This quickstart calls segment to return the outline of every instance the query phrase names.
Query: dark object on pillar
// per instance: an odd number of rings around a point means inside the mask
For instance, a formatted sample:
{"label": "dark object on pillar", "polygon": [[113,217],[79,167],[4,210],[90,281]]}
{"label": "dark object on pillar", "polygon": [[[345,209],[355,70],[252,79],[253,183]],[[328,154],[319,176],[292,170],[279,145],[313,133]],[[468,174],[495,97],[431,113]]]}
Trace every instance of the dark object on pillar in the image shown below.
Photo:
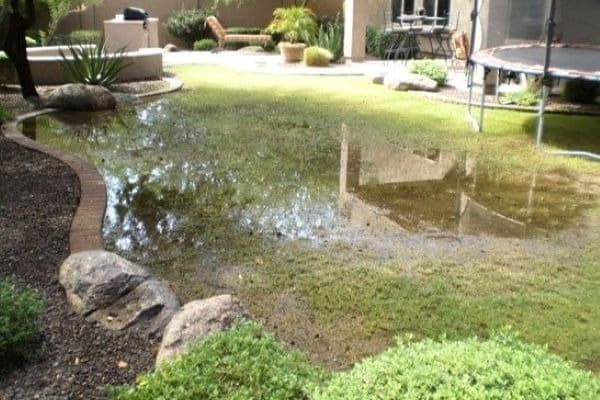
{"label": "dark object on pillar", "polygon": [[4,16],[8,21],[8,29],[5,36],[0,38],[0,49],[4,51],[16,69],[23,98],[39,97],[35,87],[29,64],[27,57],[26,44],[26,30],[31,27],[35,20],[35,11],[34,0],[25,0],[25,15],[22,15],[18,4],[19,0],[11,0],[4,5],[5,11]]}

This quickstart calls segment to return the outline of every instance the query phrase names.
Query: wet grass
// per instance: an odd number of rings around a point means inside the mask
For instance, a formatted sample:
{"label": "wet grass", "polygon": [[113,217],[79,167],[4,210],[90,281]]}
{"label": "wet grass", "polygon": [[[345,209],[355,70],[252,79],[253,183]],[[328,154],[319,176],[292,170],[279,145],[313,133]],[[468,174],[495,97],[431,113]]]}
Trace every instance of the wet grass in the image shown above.
{"label": "wet grass", "polygon": [[[390,345],[395,335],[409,332],[421,337],[486,335],[493,329],[511,324],[528,341],[549,345],[550,349],[595,371],[600,371],[600,294],[597,288],[600,276],[597,228],[577,240],[578,245],[559,239],[544,241],[540,249],[503,243],[489,254],[448,244],[435,254],[402,252],[405,243],[391,243],[390,251],[381,252],[358,243],[332,241],[318,248],[303,240],[279,240],[278,226],[239,226],[249,210],[259,215],[274,204],[287,209],[304,189],[312,202],[331,201],[338,183],[341,131],[358,143],[396,143],[406,147],[431,148],[468,152],[490,171],[509,174],[516,170],[561,173],[584,186],[597,181],[598,164],[589,161],[547,156],[534,150],[530,114],[501,111],[489,112],[484,135],[475,135],[465,121],[465,107],[444,104],[405,93],[391,92],[369,83],[366,78],[294,77],[247,74],[214,67],[188,66],[173,70],[185,83],[186,90],[147,110],[140,123],[134,111],[93,123],[93,129],[73,130],[69,133],[48,119],[39,120],[38,139],[85,156],[113,180],[113,202],[105,235],[109,247],[150,266],[159,277],[169,281],[183,301],[226,292],[239,294],[257,319],[291,345],[308,351],[313,360],[334,368],[343,368]],[[600,151],[600,119],[591,117],[551,116],[548,123],[550,143],[582,146],[591,151]],[[115,239],[125,235],[134,242],[121,248]],[[559,220],[573,211],[567,208],[548,217]],[[590,213],[588,221],[599,221],[598,211]],[[178,222],[173,229],[166,227],[171,216]]]}

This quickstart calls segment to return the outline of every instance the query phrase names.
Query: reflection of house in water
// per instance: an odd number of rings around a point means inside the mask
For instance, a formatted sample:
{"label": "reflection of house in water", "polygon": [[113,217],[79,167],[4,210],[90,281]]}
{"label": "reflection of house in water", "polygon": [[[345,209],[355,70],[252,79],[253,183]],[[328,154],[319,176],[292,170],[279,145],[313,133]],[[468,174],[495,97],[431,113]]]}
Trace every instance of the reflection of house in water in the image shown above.
{"label": "reflection of house in water", "polygon": [[[418,231],[442,231],[463,234],[474,234],[485,233],[500,236],[522,236],[532,231],[527,224],[528,207],[532,202],[532,188],[520,186],[518,196],[508,194],[506,200],[495,198],[503,193],[491,193],[498,190],[497,181],[490,185],[485,176],[478,176],[475,161],[466,155],[436,150],[419,152],[388,144],[380,146],[360,146],[343,140],[341,150],[340,193],[340,208],[352,223],[378,233],[393,233],[399,230]],[[486,201],[486,205],[478,201],[479,197]],[[524,219],[516,219],[514,214]]]}

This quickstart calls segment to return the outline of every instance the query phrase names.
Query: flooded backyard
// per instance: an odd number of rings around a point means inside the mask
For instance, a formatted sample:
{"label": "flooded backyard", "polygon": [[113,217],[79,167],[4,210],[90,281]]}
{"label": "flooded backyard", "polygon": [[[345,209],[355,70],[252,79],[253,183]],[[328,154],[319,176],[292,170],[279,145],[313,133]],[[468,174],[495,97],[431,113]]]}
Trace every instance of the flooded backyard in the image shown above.
{"label": "flooded backyard", "polygon": [[[315,360],[333,367],[344,367],[387,346],[395,334],[402,333],[465,335],[474,330],[483,332],[504,323],[517,323],[526,313],[516,315],[511,305],[521,292],[542,284],[538,275],[529,275],[526,265],[539,272],[545,259],[571,258],[570,249],[585,248],[598,239],[598,182],[579,181],[577,177],[561,171],[499,170],[467,152],[448,151],[430,146],[417,148],[382,139],[372,140],[342,124],[333,129],[317,130],[305,123],[266,114],[263,122],[287,134],[260,134],[253,125],[241,130],[219,126],[218,118],[189,116],[176,95],[111,114],[55,114],[24,122],[22,132],[40,142],[78,154],[95,165],[104,177],[109,195],[103,231],[105,247],[151,268],[160,277],[167,280],[183,301],[220,293],[237,293],[261,321],[289,344],[307,350]],[[507,278],[515,295],[504,304],[481,303],[473,274],[489,278],[481,291],[499,292],[499,280]],[[563,312],[558,308],[540,320],[540,326]],[[487,312],[495,316],[486,324],[477,319]],[[383,293],[391,304],[375,303]],[[554,269],[547,279],[552,283]]]}

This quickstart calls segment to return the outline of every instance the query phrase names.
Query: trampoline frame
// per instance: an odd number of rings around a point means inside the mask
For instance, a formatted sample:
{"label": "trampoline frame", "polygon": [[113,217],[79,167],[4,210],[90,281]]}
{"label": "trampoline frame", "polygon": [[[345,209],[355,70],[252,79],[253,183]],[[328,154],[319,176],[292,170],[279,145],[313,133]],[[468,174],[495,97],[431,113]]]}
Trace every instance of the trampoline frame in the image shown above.
{"label": "trampoline frame", "polygon": [[[555,74],[550,70],[553,46],[552,45],[556,24],[555,20],[556,14],[556,0],[550,0],[550,10],[547,22],[547,31],[545,45],[545,52],[544,65],[541,74],[539,69],[534,72],[525,68],[520,68],[517,72],[521,72],[542,75],[542,96],[538,111],[538,119],[536,131],[536,144],[537,148],[550,154],[566,156],[571,156],[586,157],[600,162],[600,154],[584,151],[569,151],[565,150],[559,151],[544,150],[543,140],[546,105],[553,83],[553,77],[563,78],[576,77],[588,80],[598,80],[600,78],[595,76],[573,76],[573,74]],[[467,117],[477,132],[483,132],[483,128],[485,104],[485,86],[489,72],[489,68],[505,69],[498,63],[487,63],[477,59],[474,55],[474,47],[477,30],[477,23],[479,16],[480,0],[474,0],[471,15],[472,28],[471,31],[471,43],[467,60],[467,84],[468,88]],[[472,103],[475,66],[478,64],[484,68],[482,84],[482,92],[478,120],[473,116],[472,109]]]}

